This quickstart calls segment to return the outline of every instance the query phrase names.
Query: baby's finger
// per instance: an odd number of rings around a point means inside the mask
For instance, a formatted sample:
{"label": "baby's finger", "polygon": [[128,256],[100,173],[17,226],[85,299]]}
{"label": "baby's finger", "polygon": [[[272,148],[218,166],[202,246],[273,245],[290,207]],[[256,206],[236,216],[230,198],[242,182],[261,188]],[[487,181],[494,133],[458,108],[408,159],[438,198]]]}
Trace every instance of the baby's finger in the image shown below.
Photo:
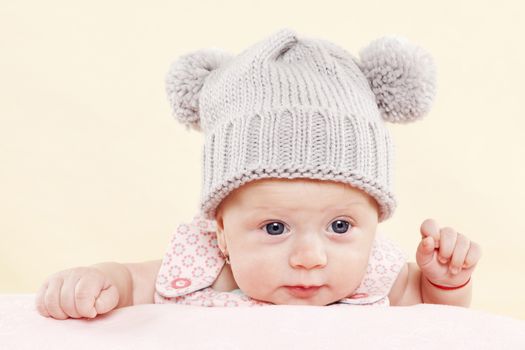
{"label": "baby's finger", "polygon": [[98,314],[103,314],[108,312],[114,309],[118,304],[119,300],[119,296],[118,289],[109,282],[109,280],[106,280],[103,289],[98,297],[95,302],[95,307]]}
{"label": "baby's finger", "polygon": [[455,230],[449,227],[445,227],[440,230],[440,246],[438,254],[438,260],[443,264],[447,263],[450,259],[454,250],[455,244],[456,244],[457,234]]}
{"label": "baby's finger", "polygon": [[429,236],[421,240],[417,249],[416,254],[416,261],[419,267],[423,267],[432,262],[435,252],[435,243],[432,237]]}
{"label": "baby's finger", "polygon": [[95,300],[98,296],[103,286],[103,278],[101,278],[97,275],[93,274],[86,274],[80,278],[75,287],[75,301],[78,314],[83,317],[92,318],[96,317],[97,313],[95,307]]}
{"label": "baby's finger", "polygon": [[464,262],[463,268],[470,268],[476,265],[482,255],[481,248],[477,243],[471,241],[470,243],[470,247]]}
{"label": "baby's finger", "polygon": [[42,316],[46,317],[50,317],[50,315],[46,308],[44,299],[45,293],[48,287],[48,281],[46,281],[39,289],[36,294],[35,301],[35,305],[36,309]]}
{"label": "baby's finger", "polygon": [[457,233],[457,237],[456,242],[451,260],[449,267],[451,273],[456,274],[460,272],[470,247],[470,240],[464,235]]}
{"label": "baby's finger", "polygon": [[62,310],[68,315],[73,318],[81,318],[77,310],[75,300],[75,287],[77,283],[81,276],[71,273],[65,280],[62,286],[60,295],[61,295],[60,299]]}
{"label": "baby's finger", "polygon": [[420,232],[422,236],[423,239],[429,236],[431,236],[434,240],[435,244],[435,248],[439,248],[440,236],[440,232],[439,227],[437,223],[434,219],[425,219],[420,228]]}
{"label": "baby's finger", "polygon": [[68,318],[67,314],[65,314],[61,308],[60,303],[60,293],[63,282],[63,277],[58,277],[56,278],[52,278],[49,282],[49,284],[44,296],[45,304],[47,310],[51,317],[63,320]]}

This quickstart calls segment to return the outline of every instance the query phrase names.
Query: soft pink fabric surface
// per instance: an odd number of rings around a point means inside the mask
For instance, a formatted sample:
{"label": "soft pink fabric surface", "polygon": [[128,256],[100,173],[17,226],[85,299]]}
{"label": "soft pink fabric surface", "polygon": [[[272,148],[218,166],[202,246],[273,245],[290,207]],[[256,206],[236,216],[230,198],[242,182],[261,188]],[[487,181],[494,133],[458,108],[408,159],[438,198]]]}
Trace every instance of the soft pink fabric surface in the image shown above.
{"label": "soft pink fabric surface", "polygon": [[0,349],[216,349],[351,349],[521,349],[525,349],[525,321],[471,309],[439,305],[422,304],[410,307],[376,307],[350,306],[346,308],[277,305],[254,308],[243,307],[231,308],[216,307],[211,308],[170,304],[155,304],[141,305],[120,309],[92,320],[69,319],[64,321],[41,317],[34,308],[34,294],[18,294],[14,295],[0,295]]}

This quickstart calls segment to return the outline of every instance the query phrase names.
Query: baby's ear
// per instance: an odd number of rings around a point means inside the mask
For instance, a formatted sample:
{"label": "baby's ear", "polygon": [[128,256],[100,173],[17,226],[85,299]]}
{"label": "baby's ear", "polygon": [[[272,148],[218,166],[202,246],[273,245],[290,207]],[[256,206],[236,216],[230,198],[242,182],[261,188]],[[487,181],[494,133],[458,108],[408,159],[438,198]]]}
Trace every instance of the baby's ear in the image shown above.
{"label": "baby's ear", "polygon": [[432,56],[424,49],[411,43],[405,38],[397,36],[387,36],[376,40],[360,51],[360,61],[358,65],[366,77],[372,90],[375,95],[377,104],[384,120],[394,123],[408,123],[422,118],[430,110],[436,91],[436,69]]}
{"label": "baby's ear", "polygon": [[224,223],[221,211],[217,211],[215,219],[216,225],[216,233],[218,245],[220,249],[223,253],[227,252],[225,239],[224,234]]}
{"label": "baby's ear", "polygon": [[227,246],[224,233],[224,230],[222,229],[217,228],[216,234],[217,238],[217,243],[219,248],[224,255],[228,255],[227,251]]}
{"label": "baby's ear", "polygon": [[179,57],[177,60],[172,63],[165,79],[165,88],[172,110],[173,116],[182,123],[186,125],[187,131],[190,127],[196,130],[201,131],[199,111],[199,98],[206,79],[211,73],[233,57],[234,56],[222,50],[215,48],[208,48],[191,52]]}

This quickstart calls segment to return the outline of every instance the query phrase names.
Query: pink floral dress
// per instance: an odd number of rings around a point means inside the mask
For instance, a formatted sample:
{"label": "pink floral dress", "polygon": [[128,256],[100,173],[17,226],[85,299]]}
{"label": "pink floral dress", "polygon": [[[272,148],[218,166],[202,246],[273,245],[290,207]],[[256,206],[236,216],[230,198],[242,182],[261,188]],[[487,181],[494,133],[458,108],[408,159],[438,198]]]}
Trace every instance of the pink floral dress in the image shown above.
{"label": "pink floral dress", "polygon": [[[154,299],[156,304],[171,303],[200,306],[219,306],[223,307],[238,306],[261,306],[273,304],[253,299],[246,295],[239,289],[228,292],[221,292],[213,290],[211,286],[218,276],[225,263],[217,243],[215,221],[206,219],[200,215],[196,215],[191,223],[181,223],[171,238],[170,243],[157,276]],[[406,254],[395,244],[381,233],[377,232],[370,256],[366,273],[358,287],[350,296],[328,306],[366,305],[371,306],[390,306],[388,294],[402,268],[406,262]]]}

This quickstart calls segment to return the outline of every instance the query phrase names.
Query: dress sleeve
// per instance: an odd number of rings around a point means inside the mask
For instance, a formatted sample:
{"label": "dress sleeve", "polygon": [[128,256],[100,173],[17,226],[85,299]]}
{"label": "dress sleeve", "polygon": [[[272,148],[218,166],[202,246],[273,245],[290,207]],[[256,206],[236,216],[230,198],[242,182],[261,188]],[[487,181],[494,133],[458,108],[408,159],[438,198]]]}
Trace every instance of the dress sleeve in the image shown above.
{"label": "dress sleeve", "polygon": [[389,305],[388,299],[388,295],[399,274],[403,267],[407,262],[407,255],[395,242],[387,237],[381,232],[378,231],[372,247],[366,272],[359,286],[352,295],[340,302],[350,304],[372,304],[377,303]]}
{"label": "dress sleeve", "polygon": [[156,292],[162,296],[170,298],[183,295],[211,286],[218,276],[225,262],[217,243],[215,221],[204,219],[201,215],[196,215],[191,223],[183,223],[178,226],[171,238],[156,279]]}

